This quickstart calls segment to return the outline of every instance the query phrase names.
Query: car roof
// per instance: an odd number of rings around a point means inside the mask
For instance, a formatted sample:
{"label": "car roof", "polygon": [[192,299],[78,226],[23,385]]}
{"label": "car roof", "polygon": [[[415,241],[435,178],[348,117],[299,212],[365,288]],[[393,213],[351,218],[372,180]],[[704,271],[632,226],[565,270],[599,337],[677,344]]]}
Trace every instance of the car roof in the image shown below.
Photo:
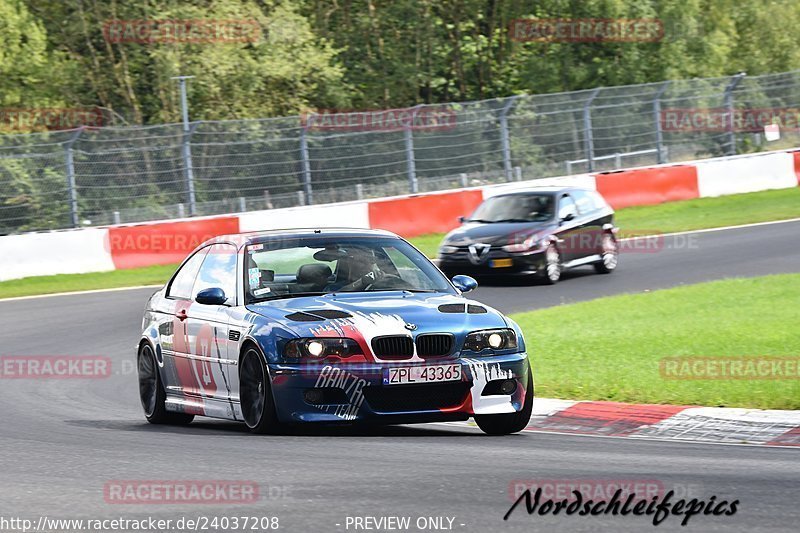
{"label": "car roof", "polygon": [[395,234],[386,230],[355,228],[292,228],[290,229],[282,229],[264,230],[231,234],[221,235],[206,241],[204,245],[220,242],[234,242],[244,245],[264,242],[277,237],[284,238],[325,237],[334,238],[357,237],[391,237],[400,238]]}
{"label": "car roof", "polygon": [[494,195],[491,197],[504,196],[540,194],[552,194],[575,191],[582,191],[597,192],[583,187],[569,186],[537,186],[524,189],[515,190]]}

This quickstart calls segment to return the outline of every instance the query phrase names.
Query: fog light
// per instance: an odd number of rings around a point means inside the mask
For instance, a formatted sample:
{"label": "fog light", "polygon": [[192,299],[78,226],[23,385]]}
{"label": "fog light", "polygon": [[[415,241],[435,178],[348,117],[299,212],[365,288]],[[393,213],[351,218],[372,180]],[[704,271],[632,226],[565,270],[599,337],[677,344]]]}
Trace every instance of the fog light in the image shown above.
{"label": "fog light", "polygon": [[498,333],[492,333],[488,338],[488,342],[489,346],[496,349],[501,347],[503,344],[503,337]]}
{"label": "fog light", "polygon": [[501,383],[500,388],[500,392],[505,395],[510,395],[516,390],[517,384],[516,380],[506,380]]}
{"label": "fog light", "polygon": [[324,391],[319,389],[309,389],[304,392],[304,398],[307,403],[316,405],[324,403]]}
{"label": "fog light", "polygon": [[308,352],[311,356],[318,357],[322,354],[324,350],[324,346],[321,342],[317,341],[309,341],[306,347]]}

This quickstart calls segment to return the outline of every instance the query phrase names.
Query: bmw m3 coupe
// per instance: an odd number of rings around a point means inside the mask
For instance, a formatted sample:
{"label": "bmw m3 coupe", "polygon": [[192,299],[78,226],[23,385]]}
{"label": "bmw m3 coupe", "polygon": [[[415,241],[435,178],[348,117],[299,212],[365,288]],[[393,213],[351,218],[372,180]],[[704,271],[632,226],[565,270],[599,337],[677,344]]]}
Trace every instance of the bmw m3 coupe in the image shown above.
{"label": "bmw m3 coupe", "polygon": [[137,346],[140,395],[145,417],[152,423],[187,424],[197,415],[240,421],[256,433],[273,432],[288,424],[333,423],[398,424],[466,420],[473,416],[478,426],[488,434],[507,434],[523,430],[530,418],[535,387],[522,333],[517,324],[494,309],[463,296],[478,285],[468,275],[449,279],[417,249],[393,233],[371,230],[326,229],[322,230],[286,230],[217,237],[202,244],[187,257],[166,285],[149,299],[144,314],[141,338]]}

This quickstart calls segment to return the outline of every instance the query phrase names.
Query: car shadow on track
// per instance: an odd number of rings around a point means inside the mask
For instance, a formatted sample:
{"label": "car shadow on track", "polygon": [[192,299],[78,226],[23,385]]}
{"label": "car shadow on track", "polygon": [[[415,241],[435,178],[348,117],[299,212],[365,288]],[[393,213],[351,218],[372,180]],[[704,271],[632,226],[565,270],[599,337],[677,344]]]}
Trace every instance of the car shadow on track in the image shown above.
{"label": "car shadow on track", "polygon": [[[362,425],[294,425],[282,427],[281,431],[267,436],[318,437],[429,437],[435,436],[444,437],[472,437],[484,435],[478,429],[465,426],[449,426],[429,424],[413,425],[368,426]],[[217,420],[197,420],[186,426],[157,425],[131,420],[64,420],[69,425],[95,429],[149,433],[191,435],[239,435],[257,438],[259,435],[252,435],[244,424],[234,422]]]}
{"label": "car shadow on track", "polygon": [[[479,283],[479,287],[545,287],[549,286],[543,280],[533,277],[505,276],[486,277],[482,276],[478,279]],[[590,276],[596,276],[597,274],[593,269],[589,268],[580,267],[578,268],[569,270],[562,272],[561,278],[561,282],[567,282],[571,279],[580,278]]]}

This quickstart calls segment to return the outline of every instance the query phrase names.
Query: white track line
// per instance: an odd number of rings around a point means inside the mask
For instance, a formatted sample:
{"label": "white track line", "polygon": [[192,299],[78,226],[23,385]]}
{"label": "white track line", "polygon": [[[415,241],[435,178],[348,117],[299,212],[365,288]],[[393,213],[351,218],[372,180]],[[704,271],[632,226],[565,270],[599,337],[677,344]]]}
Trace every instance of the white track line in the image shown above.
{"label": "white track line", "polygon": [[[619,241],[626,241],[651,238],[656,237],[664,237],[715,232],[748,228],[787,223],[800,222],[800,218],[790,219],[721,227],[661,234],[647,235],[623,238]],[[62,296],[108,292],[149,288],[157,288],[162,285],[146,285],[144,286],[122,287],[118,288],[89,290],[47,294],[6,298],[0,298],[0,302]]]}

